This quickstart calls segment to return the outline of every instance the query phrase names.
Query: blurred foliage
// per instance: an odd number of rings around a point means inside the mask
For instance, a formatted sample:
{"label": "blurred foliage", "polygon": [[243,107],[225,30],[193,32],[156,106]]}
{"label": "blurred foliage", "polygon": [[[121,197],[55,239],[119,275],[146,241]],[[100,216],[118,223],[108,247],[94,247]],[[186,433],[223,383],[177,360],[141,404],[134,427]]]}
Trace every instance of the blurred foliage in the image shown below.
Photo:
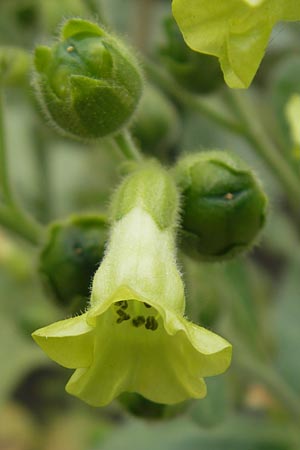
{"label": "blurred foliage", "polygon": [[[227,264],[197,263],[180,252],[179,262],[185,280],[187,296],[187,317],[221,334],[234,344],[233,366],[224,376],[208,380],[208,395],[206,399],[182,405],[173,414],[140,398],[122,399],[105,409],[93,409],[70,397],[64,391],[64,385],[69,373],[51,363],[31,341],[30,334],[34,329],[65,317],[66,313],[43,288],[38,272],[39,252],[1,228],[0,233],[0,346],[1,370],[0,393],[0,449],[11,450],[153,450],[300,450],[300,361],[299,357],[300,333],[300,269],[299,217],[289,210],[286,194],[267,163],[256,155],[245,141],[220,127],[202,114],[197,114],[155,87],[151,88],[134,126],[135,138],[149,155],[153,155],[170,164],[179,152],[216,148],[230,149],[253,166],[258,177],[262,180],[270,199],[270,212],[261,242],[251,253]],[[171,12],[171,0],[0,0],[0,70],[10,68],[18,72],[13,85],[5,90],[5,124],[9,169],[13,185],[22,205],[43,223],[66,219],[75,213],[101,214],[107,211],[110,196],[122,174],[121,157],[108,140],[89,145],[61,138],[44,123],[39,109],[34,102],[28,80],[19,66],[9,66],[7,57],[2,56],[5,49],[26,52],[29,59],[36,44],[48,43],[51,34],[65,16],[99,17],[143,54],[154,48],[166,48],[164,22]],[[284,110],[291,96],[300,92],[299,24],[287,25],[275,29],[264,61],[249,94],[257,105],[258,119],[274,140],[282,143],[284,157],[294,172],[299,176],[299,160],[293,152],[289,125]],[[219,100],[227,95],[225,87],[218,84],[218,89],[205,96],[211,105],[219,105]],[[155,104],[159,96],[162,106],[156,111]],[[158,64],[163,64],[156,54]]]}

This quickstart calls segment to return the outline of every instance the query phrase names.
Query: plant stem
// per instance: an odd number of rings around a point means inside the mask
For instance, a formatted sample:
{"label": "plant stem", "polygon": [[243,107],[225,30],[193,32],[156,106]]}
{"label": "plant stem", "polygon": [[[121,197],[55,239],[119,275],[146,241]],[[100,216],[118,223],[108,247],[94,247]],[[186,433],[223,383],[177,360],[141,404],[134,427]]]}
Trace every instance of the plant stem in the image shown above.
{"label": "plant stem", "polygon": [[6,147],[4,126],[3,109],[3,95],[0,87],[0,188],[2,192],[3,198],[6,203],[11,205],[14,203],[13,196],[9,180],[8,172],[7,167],[7,158]]}
{"label": "plant stem", "polygon": [[155,82],[179,102],[184,105],[209,118],[216,123],[236,134],[243,134],[244,131],[242,125],[235,120],[228,117],[228,114],[225,115],[215,108],[210,105],[206,100],[196,95],[189,92],[177,84],[175,80],[151,61],[147,60],[144,63],[145,68],[151,79]]}
{"label": "plant stem", "polygon": [[299,213],[300,185],[300,181],[296,174],[284,157],[273,144],[268,137],[257,118],[257,111],[254,110],[253,105],[246,93],[230,90],[230,99],[234,108],[241,121],[244,126],[244,138],[250,143],[257,153],[261,156],[276,175],[287,193],[291,205],[296,212]]}
{"label": "plant stem", "polygon": [[114,141],[116,145],[126,159],[139,162],[142,161],[142,156],[140,152],[134,143],[134,142],[128,130],[126,130],[121,133],[117,135],[114,137]]}
{"label": "plant stem", "polygon": [[33,244],[37,245],[42,238],[42,227],[38,224],[30,217],[24,213],[18,204],[13,193],[10,182],[7,164],[7,155],[5,138],[3,114],[3,105],[2,92],[0,88],[0,188],[2,192],[4,203],[4,205],[0,206],[0,225],[4,226],[9,230],[13,231]]}
{"label": "plant stem", "polygon": [[12,231],[30,243],[34,245],[38,245],[42,241],[43,237],[43,228],[39,224],[32,220],[30,216],[25,215],[23,211],[18,210],[3,206],[0,206],[0,224],[2,225],[10,231]]}

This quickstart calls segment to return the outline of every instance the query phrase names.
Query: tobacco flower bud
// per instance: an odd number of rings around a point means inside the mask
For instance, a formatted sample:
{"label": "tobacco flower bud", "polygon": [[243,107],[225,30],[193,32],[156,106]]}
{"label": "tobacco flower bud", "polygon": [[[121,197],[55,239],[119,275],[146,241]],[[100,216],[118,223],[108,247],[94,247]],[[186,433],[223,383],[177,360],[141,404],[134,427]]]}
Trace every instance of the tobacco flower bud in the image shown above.
{"label": "tobacco flower bud", "polygon": [[174,171],[176,179],[183,193],[182,216],[182,243],[184,248],[190,255],[203,260],[219,261],[231,258],[248,249],[253,245],[258,234],[265,222],[266,216],[267,199],[259,181],[253,172],[247,165],[234,155],[224,151],[208,151],[190,155],[179,161]]}
{"label": "tobacco flower bud", "polygon": [[117,132],[127,125],[136,109],[142,90],[142,79],[137,61],[131,53],[120,41],[103,30],[97,24],[79,19],[71,19],[66,22],[62,29],[59,42],[52,47],[41,46],[36,48],[35,55],[35,74],[34,85],[37,93],[37,97],[49,121],[64,134],[78,139],[91,139],[100,138]]}
{"label": "tobacco flower bud", "polygon": [[40,254],[40,272],[56,301],[72,313],[79,312],[85,309],[89,294],[92,279],[104,254],[104,248],[107,237],[107,224],[105,220],[102,216],[77,216],[67,220],[68,221],[55,223],[49,228],[48,238]]}

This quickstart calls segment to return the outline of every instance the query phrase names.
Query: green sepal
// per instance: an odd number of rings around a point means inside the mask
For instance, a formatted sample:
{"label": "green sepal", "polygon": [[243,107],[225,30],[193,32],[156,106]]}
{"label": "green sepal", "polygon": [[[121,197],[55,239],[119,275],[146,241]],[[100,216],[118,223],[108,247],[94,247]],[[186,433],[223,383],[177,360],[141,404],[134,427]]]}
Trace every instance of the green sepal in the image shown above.
{"label": "green sepal", "polygon": [[63,41],[77,34],[84,33],[90,34],[98,36],[104,36],[105,32],[96,24],[92,22],[78,18],[74,18],[65,22],[62,27],[60,36]]}
{"label": "green sepal", "polygon": [[173,226],[177,219],[177,214],[179,198],[175,184],[169,173],[154,161],[149,161],[140,167],[126,178],[116,192],[112,202],[112,220],[119,220],[135,207],[140,206],[145,209],[148,213],[155,221],[158,226],[162,229]]}
{"label": "green sepal", "polygon": [[[86,129],[90,137],[101,137],[113,132],[121,126],[125,124],[132,111],[132,104],[125,91],[122,87],[116,86],[111,86],[108,82],[94,79],[79,75],[74,75],[70,77],[71,93],[73,100],[73,105],[82,126]],[[107,113],[103,114],[104,110]]]}
{"label": "green sepal", "polygon": [[46,72],[47,69],[52,59],[52,55],[51,48],[47,46],[40,46],[35,49],[34,58],[34,63],[35,67],[38,72],[42,73]]}
{"label": "green sepal", "polygon": [[266,220],[267,199],[260,183],[254,173],[247,165],[234,155],[224,151],[207,151],[188,156],[179,161],[174,171],[175,178],[183,194],[182,199],[182,245],[185,251],[195,258],[211,261],[220,261],[232,258],[238,254],[249,249],[254,243]]}

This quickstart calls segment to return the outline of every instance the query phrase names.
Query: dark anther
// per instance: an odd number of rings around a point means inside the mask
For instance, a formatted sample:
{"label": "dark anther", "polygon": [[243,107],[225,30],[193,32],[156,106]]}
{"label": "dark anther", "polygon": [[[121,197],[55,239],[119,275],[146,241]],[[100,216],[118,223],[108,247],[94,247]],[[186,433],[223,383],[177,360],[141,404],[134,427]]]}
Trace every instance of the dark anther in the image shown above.
{"label": "dark anther", "polygon": [[125,300],[121,300],[123,301],[119,301],[115,303],[115,306],[119,306],[120,307],[124,310],[128,308],[128,302]]}
{"label": "dark anther", "polygon": [[119,317],[116,322],[118,324],[124,322],[122,321],[126,321],[130,319],[130,315],[129,315],[125,313],[124,312],[124,316]]}
{"label": "dark anther", "polygon": [[143,316],[138,316],[132,319],[132,323],[135,327],[139,327],[145,323],[145,317]]}
{"label": "dark anther", "polygon": [[148,316],[146,320],[146,321],[145,325],[146,329],[153,330],[153,331],[157,329],[158,328],[158,324],[155,318],[153,317],[155,316]]}
{"label": "dark anther", "polygon": [[[118,311],[117,309],[117,314],[119,315],[122,320],[128,320],[130,319],[130,315],[125,312],[121,309],[119,309]],[[119,321],[118,323],[120,323]]]}
{"label": "dark anther", "polygon": [[147,308],[151,308],[151,304],[150,306],[149,304],[144,302],[144,306]]}

